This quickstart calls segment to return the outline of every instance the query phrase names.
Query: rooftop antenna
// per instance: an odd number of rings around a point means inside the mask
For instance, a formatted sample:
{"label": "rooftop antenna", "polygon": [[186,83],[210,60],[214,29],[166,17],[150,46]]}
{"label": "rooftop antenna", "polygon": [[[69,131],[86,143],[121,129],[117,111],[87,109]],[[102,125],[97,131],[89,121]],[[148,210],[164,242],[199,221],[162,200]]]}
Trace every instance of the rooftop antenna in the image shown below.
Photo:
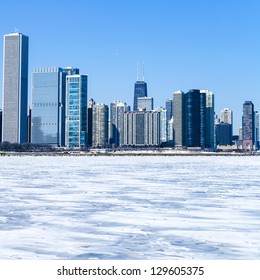
{"label": "rooftop antenna", "polygon": [[19,33],[19,29],[16,27],[15,26],[14,31],[15,33]]}

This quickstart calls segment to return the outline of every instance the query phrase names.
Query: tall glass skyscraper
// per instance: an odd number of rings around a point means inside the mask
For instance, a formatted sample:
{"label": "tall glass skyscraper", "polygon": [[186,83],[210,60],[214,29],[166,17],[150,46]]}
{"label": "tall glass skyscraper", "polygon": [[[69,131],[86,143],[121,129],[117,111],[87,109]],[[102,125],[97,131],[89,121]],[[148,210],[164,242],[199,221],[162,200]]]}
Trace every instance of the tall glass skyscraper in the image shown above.
{"label": "tall glass skyscraper", "polygon": [[254,145],[254,140],[255,136],[254,135],[255,131],[254,124],[255,126],[254,117],[255,116],[254,109],[254,104],[250,101],[245,101],[245,102],[243,105],[242,127],[243,143],[243,149],[246,150],[252,150]]}
{"label": "tall glass skyscraper", "polygon": [[135,83],[134,90],[134,96],[133,111],[137,111],[138,109],[138,98],[141,97],[147,97],[147,83],[143,81],[138,81]]}
{"label": "tall glass skyscraper", "polygon": [[28,98],[28,58],[29,38],[21,33],[11,33],[4,36],[4,52],[3,75],[3,116],[2,139],[3,141],[7,141],[13,143],[24,143],[28,141],[28,135],[27,112],[28,104],[27,106]]}
{"label": "tall glass skyscraper", "polygon": [[66,76],[66,118],[65,141],[65,146],[70,147],[79,147],[87,145],[87,95],[88,75],[82,75],[76,74],[74,75],[70,75]]}
{"label": "tall glass skyscraper", "polygon": [[31,122],[31,143],[47,144],[57,146],[65,146],[65,111],[66,105],[65,92],[66,80],[65,82],[66,72],[62,68],[56,67],[41,67],[34,70],[32,81],[32,99]]}

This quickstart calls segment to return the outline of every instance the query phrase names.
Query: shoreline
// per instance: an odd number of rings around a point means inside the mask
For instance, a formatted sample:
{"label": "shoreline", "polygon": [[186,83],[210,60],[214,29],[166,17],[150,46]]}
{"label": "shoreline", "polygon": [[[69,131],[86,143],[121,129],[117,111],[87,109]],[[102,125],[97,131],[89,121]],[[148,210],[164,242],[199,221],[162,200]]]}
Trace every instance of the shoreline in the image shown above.
{"label": "shoreline", "polygon": [[221,152],[191,152],[193,151],[185,152],[176,152],[154,151],[143,151],[121,152],[92,152],[72,151],[67,152],[0,152],[0,157],[21,156],[29,156],[33,157],[44,156],[53,156],[51,157],[58,156],[62,157],[65,156],[83,156],[90,157],[103,156],[118,157],[149,156],[204,156],[202,157],[209,156],[229,156],[233,157],[244,156],[260,156],[260,153],[243,153]]}

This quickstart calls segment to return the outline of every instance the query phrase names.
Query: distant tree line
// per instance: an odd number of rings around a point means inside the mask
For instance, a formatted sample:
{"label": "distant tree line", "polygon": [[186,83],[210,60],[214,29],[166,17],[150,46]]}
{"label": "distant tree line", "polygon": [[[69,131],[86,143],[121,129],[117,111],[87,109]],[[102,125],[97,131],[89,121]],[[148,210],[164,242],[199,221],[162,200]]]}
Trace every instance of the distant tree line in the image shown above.
{"label": "distant tree line", "polygon": [[0,142],[0,151],[17,152],[50,152],[55,150],[55,148],[50,145],[44,144],[40,144],[22,143],[24,144],[6,142],[2,142],[1,144]]}

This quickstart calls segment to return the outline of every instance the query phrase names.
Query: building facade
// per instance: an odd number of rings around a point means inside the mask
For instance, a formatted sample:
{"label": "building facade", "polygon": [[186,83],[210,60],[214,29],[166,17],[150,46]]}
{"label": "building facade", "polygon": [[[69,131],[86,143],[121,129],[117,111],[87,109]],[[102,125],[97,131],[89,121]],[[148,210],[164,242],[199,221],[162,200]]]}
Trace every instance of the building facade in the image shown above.
{"label": "building facade", "polygon": [[103,104],[97,104],[93,106],[93,112],[92,119],[93,117],[92,128],[92,145],[93,147],[104,148],[108,147],[108,137],[109,133],[108,129],[109,125],[109,109],[107,105]]}
{"label": "building facade", "polygon": [[32,78],[32,93],[31,116],[31,143],[38,144],[47,144],[55,146],[65,146],[65,116],[66,100],[65,96],[66,92],[66,74],[61,67],[41,67],[34,70]]}
{"label": "building facade", "polygon": [[216,125],[216,145],[227,146],[233,145],[232,144],[232,125],[228,123],[220,122],[220,123]]}
{"label": "building facade", "polygon": [[142,109],[140,110],[146,109],[144,110],[149,111],[153,110],[153,98],[151,97],[138,97],[137,102],[137,103],[138,110]]}
{"label": "building facade", "polygon": [[183,147],[187,145],[186,142],[186,126],[187,128],[186,121],[186,97],[185,93],[179,90],[173,93],[173,126],[174,128],[173,139],[176,147]]}
{"label": "building facade", "polygon": [[29,46],[29,38],[21,33],[12,33],[4,35],[3,80],[3,101],[2,107],[3,111],[2,140],[14,143],[24,143],[28,142],[28,133],[27,116],[28,104],[27,106],[28,98],[28,68]]}
{"label": "building facade", "polygon": [[201,94],[205,94],[206,100],[206,110],[205,129],[205,148],[215,148],[216,145],[215,140],[215,136],[214,117],[214,93],[208,90],[201,90]]}
{"label": "building facade", "polygon": [[110,134],[111,136],[110,143],[113,145],[118,146],[122,146],[124,141],[123,139],[124,137],[123,128],[124,130],[124,113],[130,111],[130,106],[129,106],[124,102],[118,101],[116,101],[110,104],[110,120],[111,126],[110,130],[111,130]]}
{"label": "building facade", "polygon": [[87,142],[87,98],[88,76],[86,75],[73,74],[75,75],[66,75],[66,100],[65,133],[65,147],[79,147],[86,146]]}
{"label": "building facade", "polygon": [[137,111],[138,109],[138,98],[141,97],[147,97],[147,83],[143,81],[137,81],[134,86],[134,98],[133,107],[133,111]]}
{"label": "building facade", "polygon": [[243,147],[244,150],[253,150],[254,148],[254,141],[255,137],[254,132],[255,134],[254,121],[254,104],[250,101],[245,101],[245,102],[243,105],[242,127]]}
{"label": "building facade", "polygon": [[124,146],[140,147],[155,146],[160,146],[160,112],[154,111],[135,111],[133,112],[128,112],[124,114]]}

